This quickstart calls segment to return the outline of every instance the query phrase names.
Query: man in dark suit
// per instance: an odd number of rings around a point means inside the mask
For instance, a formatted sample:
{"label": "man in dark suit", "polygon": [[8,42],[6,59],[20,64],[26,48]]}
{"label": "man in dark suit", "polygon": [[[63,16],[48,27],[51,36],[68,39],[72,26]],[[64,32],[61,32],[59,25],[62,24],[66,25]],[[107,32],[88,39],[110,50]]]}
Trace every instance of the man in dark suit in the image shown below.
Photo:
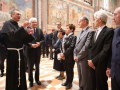
{"label": "man in dark suit", "polygon": [[106,71],[108,62],[108,58],[111,50],[111,45],[114,31],[112,30],[114,29],[107,28],[106,23],[107,23],[107,19],[108,17],[105,11],[101,10],[94,13],[94,24],[96,28],[97,26],[97,29],[92,38],[92,40],[90,44],[88,58],[88,64],[90,67],[90,75],[89,90],[108,90],[108,88],[107,79],[108,79],[106,75]]}
{"label": "man in dark suit", "polygon": [[26,51],[25,52],[27,57],[28,63],[28,68],[29,78],[30,84],[29,84],[31,88],[33,85],[33,67],[35,63],[35,80],[38,85],[41,85],[41,82],[39,80],[39,67],[40,61],[41,49],[40,45],[44,42],[44,38],[43,33],[41,29],[37,28],[37,19],[35,18],[30,18],[29,23],[31,23],[31,28],[34,29],[34,34],[33,35],[35,39],[35,40],[31,42],[26,44],[27,48],[25,49]]}
{"label": "man in dark suit", "polygon": [[53,46],[52,42],[53,36],[55,32],[55,29],[52,29],[52,33],[49,34],[49,39],[50,51],[50,60],[53,60],[53,51],[52,53]]}
{"label": "man in dark suit", "polygon": [[43,48],[43,59],[45,56],[45,52],[46,50],[46,55],[48,59],[49,49],[49,36],[46,32],[46,30],[43,31],[44,37],[44,43],[42,44]]}
{"label": "man in dark suit", "polygon": [[[112,43],[112,53],[111,57],[112,55],[111,60],[111,65],[107,65],[109,66],[107,69],[106,73],[109,78],[111,74],[111,82],[112,90],[120,90],[120,27],[117,27],[114,31],[114,35]],[[114,12],[114,14],[113,19],[116,24],[116,25],[120,25],[120,7],[118,7]]]}
{"label": "man in dark suit", "polygon": [[54,34],[53,37],[52,42],[53,46],[54,46],[58,38],[57,36],[58,32],[61,28],[61,22],[59,21],[55,24],[57,25],[57,29]]}
{"label": "man in dark suit", "polygon": [[[0,63],[1,75],[0,76],[3,77],[4,73],[3,75],[4,69],[4,63],[6,56],[6,49],[4,45],[0,42]],[[1,31],[0,29],[0,33],[1,35]]]}

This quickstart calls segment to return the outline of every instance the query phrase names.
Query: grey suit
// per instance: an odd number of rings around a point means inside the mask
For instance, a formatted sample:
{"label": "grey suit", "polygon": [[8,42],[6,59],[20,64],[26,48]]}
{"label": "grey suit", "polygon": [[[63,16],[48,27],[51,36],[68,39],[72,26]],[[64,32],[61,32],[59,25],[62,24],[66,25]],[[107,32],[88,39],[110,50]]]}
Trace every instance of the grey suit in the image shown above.
{"label": "grey suit", "polygon": [[93,35],[94,31],[88,27],[83,31],[85,32],[82,32],[82,29],[78,34],[77,39],[74,51],[74,58],[76,55],[78,60],[77,65],[78,70],[79,82],[79,88],[83,90],[88,90],[89,75],[89,67],[87,62],[88,58],[88,51],[90,42]]}

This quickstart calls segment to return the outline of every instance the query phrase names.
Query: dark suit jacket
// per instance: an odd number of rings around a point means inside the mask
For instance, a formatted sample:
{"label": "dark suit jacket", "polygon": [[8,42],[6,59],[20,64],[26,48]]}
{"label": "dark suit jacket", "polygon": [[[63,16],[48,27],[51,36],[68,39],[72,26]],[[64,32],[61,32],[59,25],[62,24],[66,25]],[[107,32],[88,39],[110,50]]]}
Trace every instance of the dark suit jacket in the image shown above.
{"label": "dark suit jacket", "polygon": [[[75,62],[74,59],[74,53],[73,55],[75,45],[76,43],[76,39],[77,37],[73,35],[70,35],[69,37],[64,44],[65,53],[64,51],[63,53],[65,57],[65,63],[74,63]],[[61,51],[62,49],[62,44],[61,46]]]}
{"label": "dark suit jacket", "polygon": [[89,52],[88,59],[91,60],[92,60],[92,61],[96,68],[97,66],[97,68],[100,67],[99,69],[103,72],[104,71],[106,71],[108,60],[109,55],[111,50],[111,46],[114,30],[113,29],[107,28],[107,27],[106,25],[100,33],[95,43],[94,42],[94,36],[93,34],[92,40],[90,44]]}
{"label": "dark suit jacket", "polygon": [[45,46],[48,46],[49,42],[49,36],[46,32],[46,34],[44,34],[44,42]]}
{"label": "dark suit jacket", "polygon": [[[4,45],[3,47],[2,39],[0,37],[0,52],[4,54],[5,52],[6,54],[6,49]],[[1,34],[1,29],[0,31],[0,36]]]}
{"label": "dark suit jacket", "polygon": [[37,55],[40,55],[41,53],[41,47],[39,46],[40,47],[34,48],[32,48],[31,45],[37,43],[35,42],[40,42],[40,45],[44,42],[44,38],[42,30],[38,28],[36,28],[36,40],[33,41],[24,45],[28,46],[27,47],[25,52],[28,57],[30,56],[28,55],[36,54],[36,50],[37,48]]}
{"label": "dark suit jacket", "polygon": [[111,77],[113,80],[115,76],[115,78],[120,84],[120,27],[118,28],[116,28],[114,32],[115,32],[114,35],[112,45],[112,52],[111,65]]}
{"label": "dark suit jacket", "polygon": [[50,33],[49,36],[49,44],[52,45],[53,33]]}
{"label": "dark suit jacket", "polygon": [[[58,30],[56,31],[55,32],[53,36],[52,43],[53,44],[55,44],[58,38],[57,35],[59,30]],[[62,29],[61,27],[60,31]]]}
{"label": "dark suit jacket", "polygon": [[56,55],[58,53],[60,53],[60,48],[62,41],[62,37],[57,44],[57,45],[54,46],[55,51]]}

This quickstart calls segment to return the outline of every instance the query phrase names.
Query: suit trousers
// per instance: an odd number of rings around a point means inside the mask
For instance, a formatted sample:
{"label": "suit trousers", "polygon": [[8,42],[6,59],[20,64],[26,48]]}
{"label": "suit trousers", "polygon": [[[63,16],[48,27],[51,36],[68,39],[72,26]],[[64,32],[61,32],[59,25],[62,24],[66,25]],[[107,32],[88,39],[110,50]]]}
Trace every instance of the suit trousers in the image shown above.
{"label": "suit trousers", "polygon": [[45,51],[46,49],[46,54],[48,58],[49,50],[49,46],[45,46],[45,44],[43,44],[43,58],[45,55]]}
{"label": "suit trousers", "polygon": [[67,80],[65,81],[69,84],[72,84],[74,75],[74,64],[76,63],[67,63],[63,62],[64,67],[66,72]]}
{"label": "suit trousers", "polygon": [[1,72],[4,72],[4,63],[6,56],[6,52],[0,52],[0,66]]}
{"label": "suit trousers", "polygon": [[95,71],[94,69],[90,67],[90,71],[89,84],[89,90],[97,90],[95,89],[100,90],[108,90],[108,86],[107,79],[108,79],[106,75],[106,72],[103,72],[103,69],[102,72],[96,67]]}
{"label": "suit trousers", "polygon": [[111,78],[111,82],[112,90],[120,90],[120,82],[117,81],[115,77],[112,79]]}
{"label": "suit trousers", "polygon": [[40,60],[40,56],[36,54],[32,54],[34,55],[29,56],[28,62],[28,66],[29,80],[31,82],[33,82],[33,67],[35,63],[35,81],[39,81],[39,68]]}
{"label": "suit trousers", "polygon": [[50,58],[53,58],[53,54],[52,49],[53,49],[53,45],[50,45]]}
{"label": "suit trousers", "polygon": [[89,84],[89,77],[90,67],[89,67],[86,59],[85,59],[81,61],[78,61],[77,64],[78,73],[79,81],[79,88],[81,88],[83,90],[88,90],[89,86],[88,88]]}

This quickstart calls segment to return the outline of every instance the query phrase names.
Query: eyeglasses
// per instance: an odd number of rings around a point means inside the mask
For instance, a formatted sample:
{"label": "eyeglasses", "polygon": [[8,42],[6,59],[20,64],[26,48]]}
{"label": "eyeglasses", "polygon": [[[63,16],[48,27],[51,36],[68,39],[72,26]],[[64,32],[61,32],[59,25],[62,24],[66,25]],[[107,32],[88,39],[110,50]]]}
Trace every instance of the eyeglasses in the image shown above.
{"label": "eyeglasses", "polygon": [[30,22],[33,23],[38,23],[36,22]]}

